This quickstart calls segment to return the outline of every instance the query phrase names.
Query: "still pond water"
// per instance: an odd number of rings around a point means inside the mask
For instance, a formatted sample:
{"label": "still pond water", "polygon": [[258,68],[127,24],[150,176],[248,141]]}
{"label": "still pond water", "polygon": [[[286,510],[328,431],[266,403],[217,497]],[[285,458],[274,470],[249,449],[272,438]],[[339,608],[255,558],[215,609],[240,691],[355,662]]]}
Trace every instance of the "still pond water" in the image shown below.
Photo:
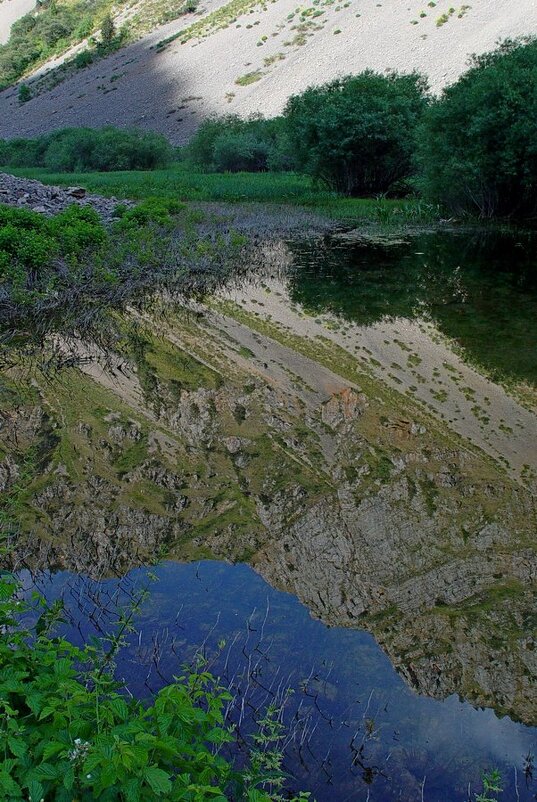
{"label": "still pond water", "polygon": [[472,363],[483,366],[489,375],[537,384],[537,235],[531,232],[477,230],[461,232],[425,233],[394,244],[387,244],[341,238],[327,238],[322,245],[318,241],[289,244],[294,258],[289,274],[288,292],[293,301],[314,312],[330,313],[365,326],[387,319],[431,320],[448,337],[461,345]]}
{"label": "still pond water", "polygon": [[[332,628],[313,618],[296,598],[273,589],[249,567],[209,561],[195,564],[164,563],[155,570],[157,578],[136,624],[139,633],[119,659],[119,672],[135,695],[146,696],[163,685],[200,648],[208,658],[211,670],[231,684],[238,701],[229,716],[247,733],[253,717],[272,700],[281,701],[287,687],[295,692],[286,700],[286,765],[290,788],[310,790],[319,802],[422,800],[430,802],[460,802],[476,799],[482,771],[497,767],[502,773],[505,800],[536,800],[537,776],[533,778],[533,756],[537,754],[537,730],[496,715],[492,709],[478,709],[454,696],[441,701],[417,695],[401,678],[369,632]],[[422,235],[408,242],[388,246],[341,239],[289,244],[294,260],[287,277],[290,299],[316,313],[330,313],[366,325],[388,318],[429,319],[462,347],[474,363],[482,365],[489,374],[537,384],[537,262],[534,237],[523,233]],[[76,641],[111,627],[117,604],[147,582],[147,572],[139,568],[121,580],[92,581],[64,573],[43,576],[39,583],[49,599],[63,595],[73,620],[67,632]]]}
{"label": "still pond water", "polygon": [[291,736],[286,745],[286,768],[290,776],[290,787],[311,790],[318,802],[421,800],[432,802],[456,802],[474,798],[482,770],[496,767],[502,771],[505,800],[534,800],[537,782],[531,778],[532,758],[537,752],[537,731],[485,709],[475,709],[455,696],[439,701],[415,694],[396,672],[369,632],[329,627],[311,617],[307,609],[291,595],[274,590],[248,566],[206,561],[193,564],[164,563],[153,571],[157,580],[148,580],[146,569],[135,570],[122,580],[90,581],[64,572],[41,577],[39,587],[49,599],[63,596],[73,624],[66,627],[69,638],[78,643],[110,627],[119,606],[146,586],[151,590],[136,623],[137,633],[119,658],[118,671],[134,694],[143,697],[165,684],[198,649],[207,656],[211,670],[231,685],[238,699],[231,720],[238,721],[244,702],[246,712],[241,729],[247,732],[252,709],[261,710],[290,687],[294,692],[287,700],[285,718]]}

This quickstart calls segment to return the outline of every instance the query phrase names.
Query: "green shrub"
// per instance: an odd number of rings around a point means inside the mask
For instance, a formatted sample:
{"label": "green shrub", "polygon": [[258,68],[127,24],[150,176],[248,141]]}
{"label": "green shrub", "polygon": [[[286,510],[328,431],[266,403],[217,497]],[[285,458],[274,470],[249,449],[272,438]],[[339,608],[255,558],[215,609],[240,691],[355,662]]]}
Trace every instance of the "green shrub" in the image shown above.
{"label": "green shrub", "polygon": [[101,39],[104,45],[108,45],[113,42],[116,35],[116,29],[112,18],[110,14],[106,14],[102,22],[100,31],[101,33]]}
{"label": "green shrub", "polygon": [[[129,696],[113,678],[113,658],[124,641],[120,634],[79,649],[53,631],[63,615],[60,603],[48,609],[44,604],[35,624],[28,629],[25,616],[37,613],[20,599],[16,582],[5,575],[0,578],[0,694],[0,781],[3,793],[13,802],[18,800],[68,802],[151,802],[161,799],[179,802],[200,802],[204,800],[263,802],[283,798],[264,790],[265,786],[278,788],[283,780],[280,758],[268,765],[261,751],[252,749],[252,762],[240,772],[220,753],[223,746],[235,739],[224,719],[224,708],[231,697],[206,670],[185,671],[145,705]],[[280,738],[278,721],[274,721],[265,740]],[[118,632],[130,632],[128,614],[118,624]]]}
{"label": "green shrub", "polygon": [[56,268],[58,258],[71,263],[87,252],[93,253],[107,242],[107,233],[97,213],[91,208],[74,205],[50,219],[29,211],[0,205],[0,283],[4,292],[9,291],[10,284],[17,288],[19,301],[23,304],[33,298],[33,291],[53,291],[55,283],[61,280],[61,275]]}
{"label": "green shrub", "polygon": [[135,304],[140,306],[160,292],[171,298],[198,295],[220,285],[243,258],[246,241],[227,227],[216,235],[203,229],[204,219],[192,213],[182,214],[185,206],[174,199],[149,198],[134,209],[122,208],[121,218],[106,228],[93,209],[76,205],[51,218],[37,213],[0,205],[0,359],[11,359],[10,352],[21,349],[42,355],[45,344],[54,333],[117,346],[117,316],[113,314]]}
{"label": "green shrub", "polygon": [[[256,70],[247,73],[239,77],[235,80],[235,84],[239,86],[247,86],[258,81],[263,77],[264,73],[260,70]],[[263,43],[261,41],[258,45]]]}
{"label": "green shrub", "polygon": [[252,133],[244,132],[229,133],[219,136],[215,143],[213,154],[214,166],[218,172],[228,172],[250,171],[255,172],[267,170],[268,152],[269,148],[268,143],[256,138]]}
{"label": "green shrub", "polygon": [[312,87],[288,101],[284,114],[288,136],[300,169],[334,189],[347,195],[368,196],[388,192],[413,174],[413,160],[418,124],[427,104],[426,81],[417,74],[378,74],[368,70],[356,76],[350,76],[316,87]]}
{"label": "green shrub", "polygon": [[0,164],[16,167],[43,166],[44,160],[44,156],[48,143],[48,139],[44,137],[32,140],[26,139],[0,140]]}
{"label": "green shrub", "polygon": [[94,57],[90,50],[85,50],[77,54],[74,58],[74,64],[77,69],[81,69],[86,67],[93,63]]}
{"label": "green shrub", "polygon": [[27,102],[32,99],[32,94],[29,86],[25,84],[20,84],[18,92],[18,97],[19,103],[23,103]]}
{"label": "green shrub", "polygon": [[537,213],[537,39],[526,42],[506,42],[494,52],[475,58],[471,69],[454,84],[445,89],[440,99],[432,104],[425,116],[420,138],[420,159],[424,175],[423,190],[431,200],[442,202],[456,213],[472,213],[484,217],[505,216],[534,217]]}
{"label": "green shrub", "polygon": [[210,118],[202,123],[186,150],[186,157],[195,164],[203,168],[223,172],[278,170],[293,170],[294,162],[290,150],[283,118],[265,119],[261,116],[255,115],[247,119],[242,119],[234,114],[221,117]]}
{"label": "green shrub", "polygon": [[65,129],[31,140],[0,141],[0,163],[12,166],[44,166],[56,172],[65,172],[135,170],[146,170],[166,167],[174,157],[174,149],[161,134],[136,130],[123,130],[111,127],[101,129],[79,128]]}

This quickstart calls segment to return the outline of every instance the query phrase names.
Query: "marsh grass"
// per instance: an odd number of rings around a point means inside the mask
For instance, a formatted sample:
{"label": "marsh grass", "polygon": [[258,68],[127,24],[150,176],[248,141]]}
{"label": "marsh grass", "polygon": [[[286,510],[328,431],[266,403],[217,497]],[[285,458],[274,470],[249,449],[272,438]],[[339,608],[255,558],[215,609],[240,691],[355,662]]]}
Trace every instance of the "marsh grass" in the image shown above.
{"label": "marsh grass", "polygon": [[403,222],[431,222],[438,218],[438,209],[416,199],[354,198],[343,197],[314,183],[310,177],[291,172],[273,173],[213,173],[196,170],[184,164],[177,164],[168,169],[150,171],[130,171],[99,173],[52,173],[43,168],[0,168],[15,175],[39,180],[46,184],[72,186],[76,184],[85,187],[88,191],[121,199],[143,200],[152,197],[185,201],[239,203],[243,202],[285,204],[307,207],[330,218],[343,221],[368,220],[378,223]]}

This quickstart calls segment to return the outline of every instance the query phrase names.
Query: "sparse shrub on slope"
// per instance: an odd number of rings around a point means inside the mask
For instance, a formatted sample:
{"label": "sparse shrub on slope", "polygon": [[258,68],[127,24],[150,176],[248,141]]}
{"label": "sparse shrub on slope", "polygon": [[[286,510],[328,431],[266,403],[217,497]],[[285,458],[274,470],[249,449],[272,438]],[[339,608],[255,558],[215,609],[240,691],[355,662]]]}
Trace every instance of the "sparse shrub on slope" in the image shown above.
{"label": "sparse shrub on slope", "polygon": [[358,75],[342,78],[320,86],[311,87],[302,94],[289,98],[284,114],[288,135],[300,169],[325,183],[336,191],[355,196],[368,196],[394,191],[400,183],[412,175],[417,127],[427,103],[426,80],[416,73],[380,75],[369,70]]}
{"label": "sparse shrub on slope", "polygon": [[420,140],[420,155],[424,178],[424,191],[433,200],[442,202],[457,214],[468,212],[488,218],[498,216],[532,217],[537,214],[537,39],[527,42],[507,42],[494,52],[475,58],[471,69],[453,85],[445,89],[440,99],[432,104],[426,114]]}

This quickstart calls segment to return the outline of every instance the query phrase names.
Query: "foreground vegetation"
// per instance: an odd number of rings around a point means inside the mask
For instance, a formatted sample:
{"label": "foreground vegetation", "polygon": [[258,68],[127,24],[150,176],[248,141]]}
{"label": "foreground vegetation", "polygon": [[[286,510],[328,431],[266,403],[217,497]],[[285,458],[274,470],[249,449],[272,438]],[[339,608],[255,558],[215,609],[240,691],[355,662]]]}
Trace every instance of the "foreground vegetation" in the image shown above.
{"label": "foreground vegetation", "polygon": [[199,218],[178,202],[152,199],[132,209],[117,208],[118,220],[110,227],[106,227],[95,210],[74,205],[51,218],[33,212],[0,205],[0,355],[9,359],[9,349],[14,346],[27,348],[40,353],[47,337],[54,333],[110,344],[116,336],[114,312],[124,310],[127,305],[136,305],[158,291],[173,297],[179,295],[196,295],[216,286],[231,270],[245,244],[245,239],[229,231],[200,235],[196,228]]}
{"label": "foreground vegetation", "polygon": [[148,172],[124,171],[105,173],[89,172],[69,174],[51,172],[42,168],[14,168],[7,165],[4,169],[15,175],[38,180],[46,184],[65,186],[79,185],[91,192],[120,199],[145,200],[155,198],[185,202],[257,203],[284,204],[306,208],[329,218],[347,223],[358,220],[398,224],[433,222],[441,216],[438,207],[414,197],[397,199],[375,198],[349,198],[317,185],[307,176],[292,172],[280,173],[220,173],[201,170],[183,162],[172,166],[168,169]]}
{"label": "foreground vegetation", "polygon": [[149,704],[133,699],[114,678],[114,658],[132,629],[132,618],[140,597],[131,609],[119,614],[113,635],[78,649],[57,632],[62,620],[61,603],[49,607],[41,600],[30,605],[22,600],[20,587],[12,577],[0,574],[0,628],[3,634],[0,644],[0,782],[3,798],[35,802],[54,801],[148,802],[159,799],[181,802],[229,801],[264,802],[282,799],[279,791],[284,781],[278,744],[281,726],[269,714],[252,740],[249,761],[240,771],[220,752],[236,739],[231,728],[225,723],[224,708],[231,697],[206,670],[185,671],[170,685],[163,687]]}

